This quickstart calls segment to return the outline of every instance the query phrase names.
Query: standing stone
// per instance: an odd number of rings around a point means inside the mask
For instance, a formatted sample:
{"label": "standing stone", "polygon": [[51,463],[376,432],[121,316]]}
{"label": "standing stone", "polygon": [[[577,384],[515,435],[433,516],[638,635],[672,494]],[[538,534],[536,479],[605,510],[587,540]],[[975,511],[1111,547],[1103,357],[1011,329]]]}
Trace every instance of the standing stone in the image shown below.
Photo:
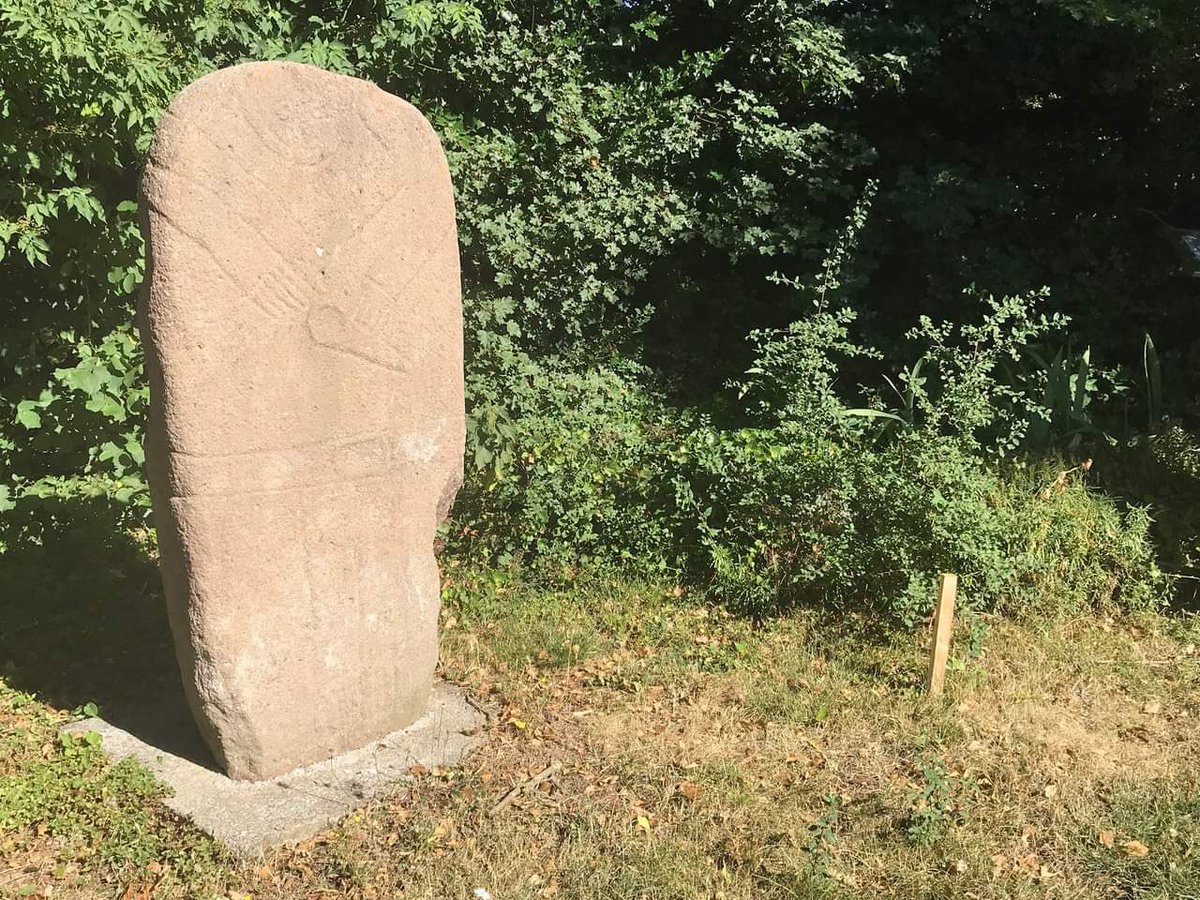
{"label": "standing stone", "polygon": [[439,584],[433,540],[460,483],[465,434],[460,281],[451,180],[437,136],[417,109],[365,82],[293,63],[254,63],[217,71],[187,87],[164,113],[141,185],[149,265],[142,312],[152,396],[146,454],[170,619],[190,704],[207,743],[232,779],[264,779],[362,745],[414,722],[425,709],[437,655]]}

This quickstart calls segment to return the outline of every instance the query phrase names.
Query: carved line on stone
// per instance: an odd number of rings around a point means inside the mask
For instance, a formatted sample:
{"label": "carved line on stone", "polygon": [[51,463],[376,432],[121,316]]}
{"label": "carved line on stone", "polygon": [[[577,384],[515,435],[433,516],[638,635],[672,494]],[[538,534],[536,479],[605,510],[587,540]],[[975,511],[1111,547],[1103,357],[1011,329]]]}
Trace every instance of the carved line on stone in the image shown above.
{"label": "carved line on stone", "polygon": [[[151,209],[175,230],[197,244],[223,273],[269,316],[278,317],[307,311],[306,322],[309,336],[320,345],[396,372],[404,372],[403,349],[380,335],[380,328],[400,306],[397,301],[426,269],[440,248],[431,247],[402,284],[391,290],[371,274],[365,275],[357,289],[358,301],[350,304],[353,310],[349,317],[335,306],[324,302],[319,290],[297,274],[280,249],[274,245],[261,225],[245,223],[245,227],[259,240],[250,243],[275,256],[273,266],[249,286],[219,257],[204,238],[175,221],[151,200],[147,199]],[[212,198],[220,200],[214,189],[176,169],[158,163],[158,168]],[[330,263],[338,272],[351,265],[362,266],[354,257],[335,258]],[[389,204],[383,203],[356,233],[361,233]],[[304,296],[297,295],[297,286],[304,288]],[[255,290],[258,285],[266,285],[266,291]],[[363,316],[373,305],[375,313]],[[270,276],[275,276],[274,292]],[[377,288],[373,294],[367,287]],[[376,253],[372,262],[382,254]]]}
{"label": "carved line on stone", "polygon": [[[429,474],[428,466],[441,454],[446,422],[439,418],[432,431],[366,432],[347,438],[312,442],[277,449],[260,448],[216,455],[203,455],[169,450],[170,455],[197,461],[188,472],[196,480],[202,482],[239,480],[237,486],[224,490],[203,490],[172,494],[171,499],[185,500],[250,494],[271,495],[300,490],[315,490],[341,484],[356,484],[377,479],[388,479],[407,465],[414,467],[413,477],[421,478]],[[268,459],[267,472],[285,472],[295,480],[291,483],[262,488],[246,487],[248,481],[252,486],[255,480],[254,461]],[[229,471],[196,469],[204,463],[240,464],[232,476]],[[306,459],[295,460],[296,455],[311,455],[315,452],[321,456],[320,466],[305,467]],[[312,470],[318,468],[327,475],[313,479]]]}
{"label": "carved line on stone", "polygon": [[[241,223],[241,230],[248,231],[258,240],[244,242],[249,246],[256,246],[275,255],[275,261],[269,271],[279,277],[281,285],[291,281],[300,283],[311,290],[311,286],[296,273],[288,261],[286,253],[274,245],[265,232],[265,226],[257,222],[252,224]],[[248,289],[237,274],[229,270],[228,265],[209,246],[206,239],[180,224],[149,199],[152,208],[179,232],[185,234],[205,249],[223,271],[233,279],[244,291]],[[222,199],[211,186],[173,167],[158,164],[156,168],[162,172],[171,174],[197,191],[216,201],[213,208],[220,208]],[[296,296],[294,283],[286,296],[293,301],[293,305],[281,300],[284,308],[279,314],[304,313],[306,303],[303,297]]]}
{"label": "carved line on stone", "polygon": [[269,317],[276,319],[295,311],[285,305],[269,302],[244,282],[239,276],[212,248],[206,239],[182,226],[152,201],[147,198],[147,203],[151,211],[161,219],[164,224],[200,248],[223,275],[227,278],[256,306]]}
{"label": "carved line on stone", "polygon": [[[230,152],[231,147],[220,143],[201,124],[185,121],[169,107],[164,115],[175,120],[181,130],[199,135],[226,161],[232,163],[240,174],[250,181],[268,197],[277,190],[265,183],[239,162],[237,156]],[[152,168],[157,171],[170,174],[218,202],[213,205],[218,208],[224,205],[224,198],[212,187],[206,183],[189,175],[177,168],[163,161],[155,160],[152,155]],[[247,226],[266,247],[281,257],[285,256],[272,242],[265,232],[263,223],[255,221]],[[179,230],[185,233],[189,233],[159,209],[155,209]]]}
{"label": "carved line on stone", "polygon": [[401,350],[380,337],[378,333],[345,316],[337,307],[327,304],[315,304],[310,307],[306,322],[309,335],[315,343],[327,348],[403,374],[406,367],[402,359],[395,358],[403,355]]}
{"label": "carved line on stone", "polygon": [[[333,261],[332,265],[337,269],[339,261],[346,258],[338,252],[352,241],[356,240],[370,227],[377,223],[385,213],[391,212],[404,194],[408,193],[408,186],[399,188],[364,216],[361,222],[357,224],[345,235],[340,237],[332,243],[330,250]],[[372,256],[372,264],[382,255],[383,250],[378,250]]]}
{"label": "carved line on stone", "polygon": [[371,431],[373,432],[360,432],[351,436],[333,439],[326,438],[293,444],[280,448],[258,448],[220,453],[200,453],[169,448],[170,453],[188,458],[211,459],[209,460],[226,459],[233,460],[257,456],[290,452],[302,452],[325,449],[333,451],[346,449],[375,440],[386,440],[395,437],[385,432]]}
{"label": "carved line on stone", "polygon": [[[394,287],[394,296],[397,300],[408,295],[409,290],[421,275],[425,274],[431,261],[442,248],[436,245],[430,247],[420,259],[414,263],[412,270],[404,281]],[[367,315],[364,324],[369,330],[385,330],[385,326],[391,324],[392,317],[400,306],[396,301],[390,304],[375,303],[374,312]],[[388,288],[373,275],[368,275],[366,281],[377,289],[380,294],[388,294]],[[370,310],[370,304],[360,300],[360,305]]]}
{"label": "carved line on stone", "polygon": [[[161,218],[164,224],[199,247],[227,279],[255,305],[272,319],[291,317],[304,312],[304,306],[295,306],[280,298],[278,293],[270,290],[264,291],[256,290],[254,283],[247,284],[231,265],[219,256],[205,238],[177,222],[152,201],[147,201],[153,213]],[[286,292],[286,297],[294,303],[302,302],[291,292]],[[259,285],[267,282],[265,274],[258,279]]]}
{"label": "carved line on stone", "polygon": [[[189,504],[199,501],[228,499],[232,497],[267,497],[307,492],[326,493],[338,496],[350,493],[350,489],[371,482],[393,482],[395,474],[401,467],[393,466],[381,472],[373,472],[355,476],[341,476],[327,480],[304,481],[296,484],[271,487],[251,487],[243,485],[226,491],[219,491],[173,494],[168,497],[168,501],[173,505],[177,502]],[[333,491],[329,488],[342,488]]]}
{"label": "carved line on stone", "polygon": [[[289,279],[288,273],[295,275],[291,265],[281,259],[277,259],[275,265],[260,276],[262,282],[267,284],[269,290],[272,286],[268,280],[273,276],[274,280],[274,287],[285,295],[288,301],[286,305],[292,312],[301,313],[310,305],[310,301],[298,294],[294,284],[289,283],[298,279]],[[305,284],[304,279],[299,278],[300,283]],[[266,246],[271,246],[265,241]]]}
{"label": "carved line on stone", "polygon": [[[306,161],[294,152],[295,144],[291,142],[278,142],[268,137],[247,112],[244,104],[247,98],[244,90],[234,91],[235,97],[234,109],[239,117],[265,148],[278,153],[287,159],[290,164],[307,169],[311,169],[324,164],[332,153],[326,151],[312,161]],[[294,83],[298,80],[285,68],[284,71],[289,73],[285,76]],[[339,141],[338,147],[344,146],[345,141]]]}
{"label": "carved line on stone", "polygon": [[[376,129],[362,108],[363,92],[361,92],[352,105],[357,117],[366,130],[374,137],[379,144],[385,148],[391,147],[385,136]],[[380,90],[377,86],[375,90]]]}
{"label": "carved line on stone", "polygon": [[[200,124],[189,125],[229,162],[234,166],[239,174],[243,176],[266,195],[276,193],[278,189],[266,183],[250,169],[242,164],[239,157],[229,152],[229,148],[223,145]],[[334,251],[339,250],[350,240],[357,237],[369,223],[373,222],[380,212],[388,208],[405,193],[406,188],[401,188],[365,214],[364,222],[354,227],[348,235],[340,237],[331,243]]]}

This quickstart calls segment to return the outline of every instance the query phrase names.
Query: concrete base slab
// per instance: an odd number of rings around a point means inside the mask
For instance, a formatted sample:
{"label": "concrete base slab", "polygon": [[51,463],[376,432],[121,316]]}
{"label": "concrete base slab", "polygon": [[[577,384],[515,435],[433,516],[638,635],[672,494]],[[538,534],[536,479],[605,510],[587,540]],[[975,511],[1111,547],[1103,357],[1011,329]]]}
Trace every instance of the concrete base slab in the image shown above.
{"label": "concrete base slab", "polygon": [[174,697],[159,716],[147,716],[158,724],[152,743],[98,717],[69,724],[63,730],[73,733],[95,731],[102,737],[104,750],[118,760],[133,756],[174,791],[165,804],[226,845],[238,856],[256,856],[271,848],[310,837],[348,813],[386,792],[391,785],[410,777],[411,766],[455,766],[482,743],[488,716],[470,703],[462,689],[443,683],[436,683],[425,716],[410,727],[329,760],[304,767],[271,780],[259,782],[234,781],[216,770],[186,709]]}

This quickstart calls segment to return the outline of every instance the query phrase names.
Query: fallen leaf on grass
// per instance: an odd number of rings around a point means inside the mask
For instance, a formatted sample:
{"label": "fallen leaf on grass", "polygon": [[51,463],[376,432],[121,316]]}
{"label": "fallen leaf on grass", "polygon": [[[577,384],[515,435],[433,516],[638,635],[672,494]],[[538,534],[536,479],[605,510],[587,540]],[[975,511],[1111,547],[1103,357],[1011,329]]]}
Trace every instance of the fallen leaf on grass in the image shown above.
{"label": "fallen leaf on grass", "polygon": [[1114,847],[1116,834],[1113,830],[1106,829],[1100,831],[1098,835],[1098,840],[1101,846],[1110,849]]}
{"label": "fallen leaf on grass", "polygon": [[677,791],[690,802],[694,802],[702,795],[702,788],[698,785],[689,781],[681,781],[677,787]]}
{"label": "fallen leaf on grass", "polygon": [[1143,705],[1142,712],[1148,715],[1158,715],[1161,711],[1161,703],[1158,701],[1149,701]]}
{"label": "fallen leaf on grass", "polygon": [[1149,855],[1150,851],[1149,847],[1140,841],[1135,840],[1131,840],[1122,844],[1122,848],[1125,854],[1131,858],[1143,858]]}
{"label": "fallen leaf on grass", "polygon": [[843,872],[832,867],[829,867],[826,873],[829,878],[836,882],[847,886],[853,888],[858,886],[858,882],[854,875],[850,873]]}

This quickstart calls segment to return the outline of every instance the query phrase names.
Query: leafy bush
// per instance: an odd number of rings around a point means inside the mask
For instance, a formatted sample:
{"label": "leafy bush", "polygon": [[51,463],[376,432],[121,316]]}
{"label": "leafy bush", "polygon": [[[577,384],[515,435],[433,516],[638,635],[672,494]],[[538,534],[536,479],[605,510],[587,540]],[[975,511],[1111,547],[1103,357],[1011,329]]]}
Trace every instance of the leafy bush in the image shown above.
{"label": "leafy bush", "polygon": [[[1195,287],[1179,260],[1164,262],[1153,237],[1126,226],[1132,208],[1194,204],[1194,17],[1181,8],[1095,0],[1049,0],[1033,16],[1005,6],[853,9],[818,1],[741,0],[711,7],[674,0],[600,4],[568,0],[394,0],[385,4],[88,0],[69,4],[0,0],[0,283],[0,547],[38,541],[108,503],[124,528],[144,522],[140,424],[147,401],[130,301],[144,274],[134,198],[138,170],[157,116],[177,89],[209,69],[243,60],[289,58],[370,79],[419,105],[438,129],[454,174],[463,262],[468,386],[468,481],[447,534],[453,551],[495,561],[544,561],[559,569],[616,565],[688,571],[739,607],[765,612],[802,599],[873,604],[906,621],[920,616],[933,572],[959,570],[969,601],[984,608],[1060,596],[1062,605],[1151,602],[1158,585],[1141,512],[1121,512],[1072,474],[1043,498],[1035,468],[995,461],[1072,443],[1096,411],[1085,403],[1092,357],[1028,369],[1028,358],[1067,325],[1050,304],[1084,313],[1071,328],[1120,356],[1131,330],[1111,327],[1120,318],[1176,323]],[[1149,152],[1135,165],[1118,153],[1126,134]]]}
{"label": "leafy bush", "polygon": [[[198,68],[181,58],[179,25],[160,15],[164,9],[137,10],[125,4],[102,2],[51,5],[15,0],[0,5],[0,100],[0,165],[5,173],[0,194],[0,266],[7,295],[0,313],[0,392],[9,403],[0,435],[0,467],[8,482],[0,488],[0,512],[27,497],[30,505],[44,510],[47,498],[117,494],[128,500],[139,492],[140,413],[146,399],[128,299],[142,278],[142,246],[132,201],[138,157],[145,149],[159,108]],[[36,537],[37,529],[23,523],[18,534],[0,528],[0,547],[16,538]]]}
{"label": "leafy bush", "polygon": [[1111,500],[1089,488],[1080,472],[1059,472],[1046,465],[995,471],[948,439],[912,433],[881,448],[850,447],[800,436],[743,431],[724,436],[697,455],[697,468],[704,479],[695,490],[708,514],[701,527],[701,542],[717,595],[741,609],[761,615],[800,602],[826,602],[845,608],[868,608],[913,625],[931,611],[936,574],[947,571],[960,573],[960,603],[967,608],[1065,616],[1091,608],[1152,608],[1161,602],[1164,585],[1149,536],[1150,518],[1138,508],[1122,514]]}
{"label": "leafy bush", "polygon": [[524,380],[512,383],[506,436],[517,459],[510,465],[490,467],[464,487],[451,532],[451,549],[504,564],[535,560],[565,569],[621,565],[627,569],[653,572],[666,568],[672,559],[674,542],[665,494],[669,461],[666,450],[678,426],[634,378],[636,370],[615,360],[613,365],[582,374],[555,362],[535,369]]}
{"label": "leafy bush", "polygon": [[1145,505],[1152,519],[1150,527],[1162,567],[1173,576],[1176,599],[1182,604],[1196,606],[1198,596],[1197,583],[1200,578],[1200,437],[1176,421],[1164,424],[1150,433],[1134,437],[1113,447],[1105,448],[1097,464],[1101,483],[1108,492],[1129,502]]}
{"label": "leafy bush", "polygon": [[[1022,347],[1056,323],[1034,313],[1040,294],[1025,298],[987,299],[982,323],[951,328],[924,321],[911,335],[930,346],[903,378],[908,390],[906,406],[896,413],[846,408],[835,390],[838,365],[834,356],[869,356],[850,336],[851,314],[818,311],[761,340],[749,387],[762,398],[757,411],[773,426],[698,433],[687,445],[693,475],[684,492],[697,513],[703,565],[711,569],[715,592],[734,605],[759,615],[798,602],[831,602],[843,607],[869,607],[912,624],[929,612],[935,575],[945,570],[960,573],[965,607],[1070,614],[1091,606],[1145,608],[1161,601],[1162,581],[1148,536],[1150,520],[1140,509],[1121,514],[1110,500],[1087,489],[1083,471],[1017,464],[998,466],[993,459],[1018,448],[1030,418],[1041,412],[1031,394],[1002,380],[1001,360],[1017,358]],[[879,420],[893,429],[880,433]]]}

